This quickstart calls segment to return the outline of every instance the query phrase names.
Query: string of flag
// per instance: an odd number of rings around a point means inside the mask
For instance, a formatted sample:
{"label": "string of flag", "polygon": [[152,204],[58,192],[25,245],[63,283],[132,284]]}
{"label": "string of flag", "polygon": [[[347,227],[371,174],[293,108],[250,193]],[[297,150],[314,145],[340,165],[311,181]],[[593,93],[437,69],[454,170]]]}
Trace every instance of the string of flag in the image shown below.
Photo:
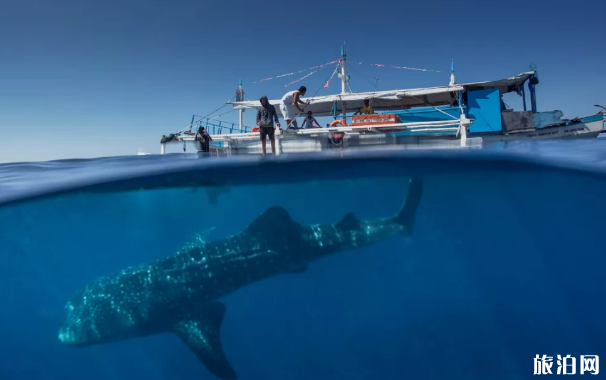
{"label": "string of flag", "polygon": [[331,76],[327,81],[323,87],[324,89],[329,88],[329,85],[335,75],[338,71],[339,67],[340,66],[336,65],[334,70]]}
{"label": "string of flag", "polygon": [[[304,76],[283,86],[287,87],[304,79],[314,74],[328,66],[337,63],[341,60],[335,60],[330,62],[301,70],[272,77],[261,79],[251,83],[256,84],[262,82],[271,80],[302,73],[310,70],[314,70]],[[403,70],[409,70],[440,73],[441,71],[437,70],[417,68],[401,66],[397,66],[374,63],[370,63],[369,65],[379,67],[385,67]],[[338,70],[339,66],[337,65],[335,71],[331,77],[326,83],[324,88],[328,88],[328,86],[335,74]],[[349,63],[360,65],[364,65],[365,62],[349,61]]]}
{"label": "string of flag", "polygon": [[[322,65],[320,68],[314,71],[313,71],[306,75],[300,78],[285,85],[283,86],[286,87],[287,87],[304,79],[322,70],[326,67],[327,67],[326,65]],[[338,66],[337,64],[335,71],[335,73],[338,68]],[[331,78],[332,80],[332,75]],[[325,88],[327,88],[326,86]],[[334,73],[333,74],[334,76]]]}
{"label": "string of flag", "polygon": [[[434,72],[439,73],[442,71],[429,69],[414,68],[410,67],[398,66],[387,65],[375,63],[368,64],[373,66],[380,67],[387,67],[396,69],[411,70],[429,72]],[[356,64],[361,65],[365,64],[362,62],[349,62]]]}
{"label": "string of flag", "polygon": [[[321,69],[325,67],[326,66],[339,62],[339,60],[335,60],[335,61],[330,62],[312,67],[300,70],[296,72],[293,72],[263,79],[253,82],[251,83],[254,84],[275,79],[302,73],[309,70],[317,69]],[[306,78],[304,77],[300,79],[299,80],[299,81],[304,78]],[[291,82],[290,84],[297,82],[295,81],[296,82]],[[318,71],[320,70],[316,70],[314,73]]]}

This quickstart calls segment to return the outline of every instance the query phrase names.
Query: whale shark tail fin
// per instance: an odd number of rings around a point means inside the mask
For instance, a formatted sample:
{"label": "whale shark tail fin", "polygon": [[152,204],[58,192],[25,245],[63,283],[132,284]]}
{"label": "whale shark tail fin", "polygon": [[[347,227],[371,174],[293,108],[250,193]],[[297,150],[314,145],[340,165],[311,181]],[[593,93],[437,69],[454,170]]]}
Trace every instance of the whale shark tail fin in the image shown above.
{"label": "whale shark tail fin", "polygon": [[412,232],[415,223],[416,213],[421,200],[423,189],[423,179],[419,177],[414,177],[410,179],[407,197],[401,210],[395,218],[397,222],[405,226],[408,234]]}
{"label": "whale shark tail fin", "polygon": [[183,320],[175,325],[172,330],[189,348],[212,374],[222,379],[237,379],[237,374],[225,356],[220,339],[220,329],[225,313],[226,308],[224,304],[219,302],[214,302],[207,308],[201,310],[200,315],[192,316]]}

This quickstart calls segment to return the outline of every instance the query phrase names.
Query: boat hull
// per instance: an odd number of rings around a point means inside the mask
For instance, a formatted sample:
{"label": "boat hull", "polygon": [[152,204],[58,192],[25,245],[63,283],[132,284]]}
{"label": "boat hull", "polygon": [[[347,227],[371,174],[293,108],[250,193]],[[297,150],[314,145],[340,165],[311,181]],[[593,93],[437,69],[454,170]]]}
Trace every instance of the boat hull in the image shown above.
{"label": "boat hull", "polygon": [[590,138],[597,138],[604,129],[604,121],[602,118],[593,120],[589,118],[585,118],[590,121],[561,126],[547,127],[530,131],[510,133],[508,134],[492,135],[482,136],[483,140],[487,142],[512,141],[547,140],[548,139],[567,139]]}
{"label": "boat hull", "polygon": [[[483,134],[469,134],[467,143],[461,144],[461,138],[454,134],[439,134],[389,133],[345,134],[342,140],[331,140],[327,134],[309,135],[302,136],[293,134],[285,133],[276,136],[278,153],[289,153],[308,152],[377,146],[407,146],[411,148],[457,148],[469,146],[474,147],[485,143],[502,142],[565,139],[597,138],[604,128],[604,119],[598,119],[566,125],[549,127],[524,132]],[[234,151],[238,154],[257,154],[262,152],[261,142],[257,135],[250,137],[221,142],[220,146]],[[267,141],[267,150],[272,149]]]}

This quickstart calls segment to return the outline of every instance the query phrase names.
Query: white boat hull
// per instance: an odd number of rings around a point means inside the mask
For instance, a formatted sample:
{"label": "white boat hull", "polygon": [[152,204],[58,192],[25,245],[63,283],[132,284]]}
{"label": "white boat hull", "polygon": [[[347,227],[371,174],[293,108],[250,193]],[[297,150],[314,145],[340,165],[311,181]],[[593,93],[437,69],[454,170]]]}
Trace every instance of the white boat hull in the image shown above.
{"label": "white boat hull", "polygon": [[533,140],[556,139],[597,138],[604,128],[604,120],[590,121],[592,122],[574,124],[567,126],[551,127],[534,130],[533,131],[521,132],[499,135],[492,135],[483,137],[484,141],[488,142],[509,141],[524,141]]}
{"label": "white boat hull", "polygon": [[[282,134],[276,136],[276,146],[280,153],[287,153],[310,152],[326,150],[336,150],[345,148],[393,145],[405,145],[417,148],[461,148],[460,138],[454,134],[415,134],[404,136],[397,136],[387,133],[373,133],[371,134],[346,134],[342,142],[331,143],[326,134],[301,136],[292,134]],[[599,120],[566,126],[549,127],[531,131],[501,134],[469,135],[467,146],[477,146],[478,144],[498,142],[562,139],[595,138],[603,131],[604,121]],[[257,134],[246,138],[223,141],[223,147],[236,151],[240,154],[251,154],[262,153],[261,143]],[[271,151],[270,144],[267,140],[267,152]]]}

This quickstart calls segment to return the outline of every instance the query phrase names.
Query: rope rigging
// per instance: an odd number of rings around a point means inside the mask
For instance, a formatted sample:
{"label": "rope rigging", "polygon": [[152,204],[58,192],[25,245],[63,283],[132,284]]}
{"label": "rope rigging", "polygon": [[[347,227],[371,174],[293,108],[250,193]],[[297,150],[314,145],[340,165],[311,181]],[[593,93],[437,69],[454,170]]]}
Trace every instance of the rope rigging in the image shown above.
{"label": "rope rigging", "polygon": [[[309,99],[307,104],[309,104],[323,88],[328,88],[328,84],[334,75],[335,72],[338,67],[338,63],[336,66],[337,66],[334,72],[323,82],[322,83],[318,89],[310,99]],[[303,111],[301,111],[297,114],[293,120],[299,117],[304,112],[305,108],[306,107],[303,107]],[[291,124],[287,125],[285,129],[288,129],[292,123],[292,121],[291,120]],[[340,60],[336,62],[340,62]]]}
{"label": "rope rigging", "polygon": [[[220,110],[229,105],[229,103],[235,98],[235,94],[233,97],[228,100],[225,104],[206,115],[200,118],[187,126],[176,133],[179,134],[185,132],[186,130],[191,131],[194,125],[202,120],[207,118],[214,113]],[[225,114],[230,112],[234,110],[230,110],[229,112],[223,113]],[[222,115],[217,116],[218,117]]]}
{"label": "rope rigging", "polygon": [[[338,71],[344,58],[333,61],[294,72],[289,73],[263,79],[252,82],[254,84],[279,78],[290,76],[310,70],[314,70],[300,78],[285,85],[286,87],[303,80],[331,65],[336,64],[334,69],[329,76],[320,86],[315,93],[311,96],[303,107],[303,110],[298,112],[293,120],[300,117],[305,111],[305,107],[316,98],[319,92],[324,88],[328,88],[334,76]],[[231,104],[231,102],[238,94],[231,98],[224,104],[211,112],[188,125],[176,134],[180,134],[186,131],[191,131],[194,126],[203,120],[220,111],[224,108]],[[375,78],[374,84],[364,74],[357,70],[356,65],[364,65],[364,63],[353,61],[353,65],[348,66],[362,76],[374,88],[373,95],[378,91],[378,84],[379,78]],[[386,65],[373,63],[367,64],[378,67],[431,72],[441,72],[436,70],[397,66]],[[411,97],[416,99],[444,114],[454,119],[454,117],[436,108],[415,97]],[[220,117],[235,111],[232,109],[211,118],[216,120]],[[240,100],[244,100],[244,96],[249,102],[253,100],[246,94],[242,92]],[[350,82],[348,80],[346,84],[350,92],[353,92]],[[292,124],[292,120],[290,124],[286,126],[287,130]]]}

